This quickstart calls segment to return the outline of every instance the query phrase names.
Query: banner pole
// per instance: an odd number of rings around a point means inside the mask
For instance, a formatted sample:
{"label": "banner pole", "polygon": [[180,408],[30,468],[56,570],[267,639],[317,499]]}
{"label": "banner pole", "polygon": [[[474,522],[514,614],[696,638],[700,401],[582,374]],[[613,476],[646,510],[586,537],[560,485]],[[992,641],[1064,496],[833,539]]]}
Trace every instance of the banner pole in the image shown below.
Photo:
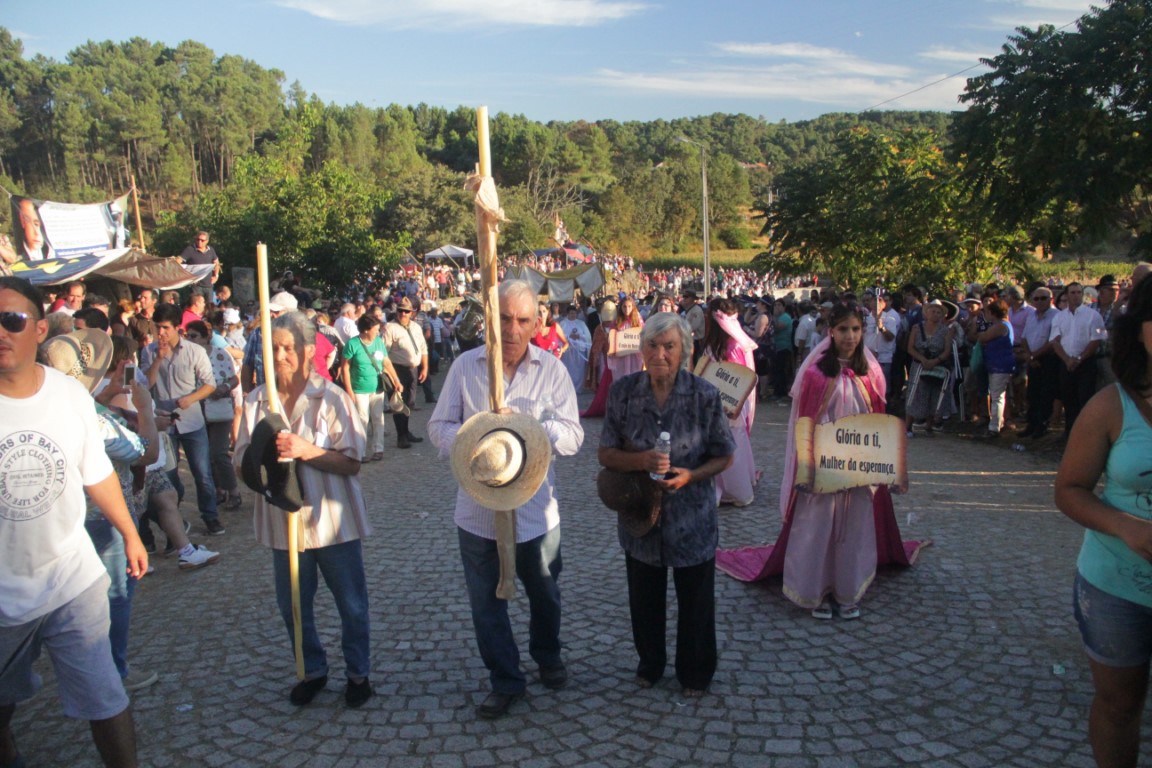
{"label": "banner pole", "polygon": [[140,250],[146,252],[146,249],[142,225],[135,174],[131,174],[131,185],[137,235],[139,243]]}

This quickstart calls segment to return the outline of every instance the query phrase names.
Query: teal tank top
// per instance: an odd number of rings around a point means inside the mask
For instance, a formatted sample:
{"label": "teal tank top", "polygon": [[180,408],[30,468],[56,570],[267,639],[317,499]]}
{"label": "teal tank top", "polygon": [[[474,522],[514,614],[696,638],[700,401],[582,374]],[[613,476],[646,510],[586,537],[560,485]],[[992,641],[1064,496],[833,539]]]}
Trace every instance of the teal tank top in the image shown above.
{"label": "teal tank top", "polygon": [[[1105,489],[1100,498],[1107,504],[1137,517],[1152,520],[1152,429],[1135,404],[1120,385],[1116,383],[1123,409],[1123,424],[1121,433],[1111,448],[1105,468]],[[1105,592],[1144,606],[1152,607],[1152,564],[1133,552],[1118,538],[1087,529],[1077,563],[1078,571],[1092,585]]]}

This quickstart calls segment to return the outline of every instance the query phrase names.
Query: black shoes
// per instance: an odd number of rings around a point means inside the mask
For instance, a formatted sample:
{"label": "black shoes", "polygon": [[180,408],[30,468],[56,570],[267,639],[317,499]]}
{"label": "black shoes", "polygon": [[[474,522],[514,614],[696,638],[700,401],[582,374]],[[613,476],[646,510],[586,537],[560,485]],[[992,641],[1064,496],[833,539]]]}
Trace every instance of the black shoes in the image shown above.
{"label": "black shoes", "polygon": [[397,447],[401,449],[410,449],[412,445],[407,435],[400,435],[397,439]]}
{"label": "black shoes", "polygon": [[374,693],[367,678],[366,678],[359,683],[348,680],[344,694],[346,705],[351,708],[357,708],[364,704]]}
{"label": "black shoes", "polygon": [[414,444],[423,442],[423,438],[416,436],[409,432],[406,436],[409,442]]}
{"label": "black shoes", "polygon": [[568,674],[565,666],[562,662],[556,666],[550,667],[540,667],[539,671],[541,683],[547,688],[553,690],[557,690],[563,688],[566,684],[568,680]]}
{"label": "black shoes", "polygon": [[213,518],[209,519],[205,519],[204,523],[208,533],[211,535],[222,535],[226,533],[226,529],[220,522],[218,518]]}
{"label": "black shoes", "polygon": [[495,692],[490,693],[476,709],[476,715],[482,719],[491,720],[497,719],[506,715],[512,705],[523,697],[524,693],[507,694]]}
{"label": "black shoes", "polygon": [[302,706],[311,702],[319,692],[325,688],[327,683],[327,676],[323,676],[317,678],[305,680],[294,686],[290,693],[290,703],[296,706]]}

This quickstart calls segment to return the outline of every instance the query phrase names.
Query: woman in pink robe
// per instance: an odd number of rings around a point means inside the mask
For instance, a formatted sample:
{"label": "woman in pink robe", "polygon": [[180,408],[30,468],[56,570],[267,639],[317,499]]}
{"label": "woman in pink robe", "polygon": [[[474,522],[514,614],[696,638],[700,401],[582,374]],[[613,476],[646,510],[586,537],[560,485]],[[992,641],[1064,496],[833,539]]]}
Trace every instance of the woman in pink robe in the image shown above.
{"label": "woman in pink robe", "polygon": [[717,567],[740,581],[755,581],[783,573],[785,597],[820,619],[832,619],[835,602],[841,619],[860,618],[859,602],[873,580],[878,564],[911,565],[930,540],[901,542],[889,489],[885,486],[862,487],[828,494],[811,493],[796,486],[795,425],[800,417],[812,417],[818,424],[861,413],[884,413],[885,378],[877,360],[862,345],[863,316],[854,304],[834,307],[829,320],[830,333],[812,352],[798,371],[791,392],[793,400],[780,496],[784,525],[774,545],[717,551]]}
{"label": "woman in pink robe", "polygon": [[[717,503],[743,507],[753,503],[758,476],[750,438],[755,415],[756,398],[754,394],[745,400],[740,412],[729,423],[736,446],[732,464],[715,479]],[[741,327],[736,303],[726,299],[714,299],[709,308],[704,340],[705,356],[715,361],[735,363],[755,371],[753,355],[757,345]]]}

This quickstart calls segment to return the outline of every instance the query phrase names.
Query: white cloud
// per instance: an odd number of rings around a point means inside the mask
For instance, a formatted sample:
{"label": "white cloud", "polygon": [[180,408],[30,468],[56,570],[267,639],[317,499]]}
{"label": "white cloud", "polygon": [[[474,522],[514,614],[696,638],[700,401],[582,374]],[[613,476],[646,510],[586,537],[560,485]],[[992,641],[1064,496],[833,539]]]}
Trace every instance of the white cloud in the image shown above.
{"label": "white cloud", "polygon": [[921,58],[936,61],[950,62],[961,65],[969,65],[978,64],[981,58],[991,58],[999,52],[995,50],[964,50],[934,46],[917,54]]}
{"label": "white cloud", "polygon": [[993,4],[997,7],[982,26],[992,29],[1014,30],[1019,27],[1026,27],[1034,29],[1043,24],[1049,24],[1060,27],[1076,20],[1091,11],[1092,5],[1100,3],[1089,0],[999,0]]}
{"label": "white cloud", "polygon": [[474,25],[562,26],[592,26],[634,15],[646,9],[647,4],[625,0],[490,0],[486,2],[471,0],[271,0],[277,5],[298,10],[323,19],[358,26],[388,25],[402,28],[425,27],[464,27]]}
{"label": "white cloud", "polygon": [[722,52],[743,57],[789,59],[802,61],[806,67],[811,67],[816,73],[831,74],[836,73],[848,75],[894,78],[911,76],[914,72],[907,67],[869,61],[840,50],[816,46],[801,42],[779,43],[748,43],[728,42],[717,45]]}
{"label": "white cloud", "polygon": [[956,98],[963,90],[965,79],[958,76],[924,88],[924,83],[941,79],[944,74],[926,75],[922,80],[877,78],[816,72],[806,65],[787,64],[765,67],[712,69],[707,71],[661,73],[631,72],[603,69],[590,78],[596,86],[634,92],[695,98],[737,99],[758,101],[786,99],[821,104],[844,110],[865,109],[901,96],[890,108],[955,110],[959,108]]}

